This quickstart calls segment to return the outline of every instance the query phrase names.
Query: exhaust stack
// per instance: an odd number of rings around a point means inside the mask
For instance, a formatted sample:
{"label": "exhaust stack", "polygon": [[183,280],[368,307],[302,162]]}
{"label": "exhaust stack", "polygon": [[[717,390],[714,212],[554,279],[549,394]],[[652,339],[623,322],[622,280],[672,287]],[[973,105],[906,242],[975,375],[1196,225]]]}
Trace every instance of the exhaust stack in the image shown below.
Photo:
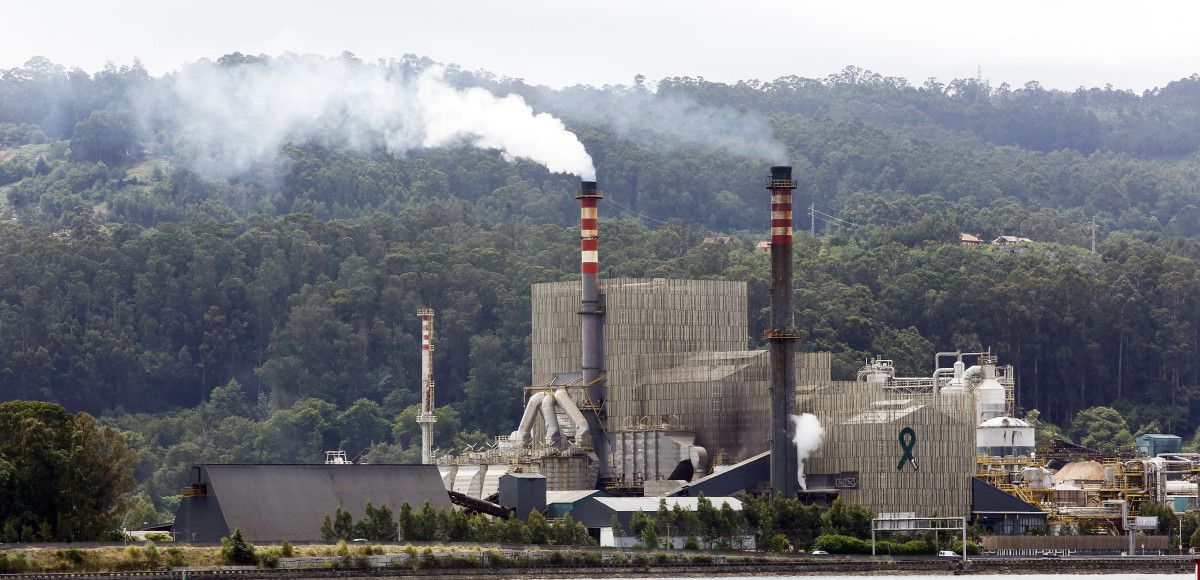
{"label": "exhaust stack", "polygon": [[421,428],[422,438],[422,464],[429,464],[433,463],[432,452],[432,426],[436,423],[434,382],[432,376],[432,353],[434,349],[432,340],[434,311],[430,309],[418,309],[417,314],[421,320],[422,332],[421,384],[422,402],[421,413],[417,416],[417,421]]}
{"label": "exhaust stack", "polygon": [[605,401],[607,394],[603,347],[604,304],[598,281],[598,202],[603,196],[595,181],[582,181],[576,196],[580,201],[581,213],[580,237],[581,241],[581,321],[582,347],[581,358],[582,384],[584,388],[584,414],[598,466],[598,476],[597,487],[602,489],[610,476],[606,424]]}
{"label": "exhaust stack", "polygon": [[767,187],[771,192],[771,233],[770,244],[771,266],[771,306],[770,327],[764,331],[764,337],[769,343],[771,370],[771,445],[770,478],[772,490],[788,498],[797,498],[799,486],[797,477],[798,461],[797,452],[789,432],[790,417],[795,414],[795,390],[794,345],[800,334],[795,330],[792,303],[793,218],[792,213],[792,191],[796,187],[790,166],[773,166]]}

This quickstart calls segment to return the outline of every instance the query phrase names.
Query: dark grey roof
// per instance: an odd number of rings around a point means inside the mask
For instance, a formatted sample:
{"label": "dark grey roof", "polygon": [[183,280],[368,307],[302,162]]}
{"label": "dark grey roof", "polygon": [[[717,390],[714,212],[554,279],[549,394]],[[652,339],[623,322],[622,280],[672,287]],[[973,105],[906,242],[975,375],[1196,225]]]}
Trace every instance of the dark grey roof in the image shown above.
{"label": "dark grey roof", "polygon": [[1044,513],[1041,509],[1005,492],[998,488],[978,478],[972,478],[972,512],[976,514],[1001,513],[1019,513],[1040,514]]}
{"label": "dark grey roof", "polygon": [[753,489],[769,479],[770,452],[766,451],[750,457],[723,470],[695,480],[668,494],[672,496],[697,496],[702,493],[708,497],[731,496],[748,489]]}
{"label": "dark grey roof", "polygon": [[415,510],[428,503],[435,508],[450,509],[451,504],[436,465],[303,465],[211,464],[201,466],[206,476],[209,495],[215,496],[229,531],[239,527],[249,541],[320,541],[320,527],[325,514],[332,515],[338,506],[351,512],[356,521],[363,515],[363,506],[369,501],[376,505],[388,505],[396,515],[405,501]]}

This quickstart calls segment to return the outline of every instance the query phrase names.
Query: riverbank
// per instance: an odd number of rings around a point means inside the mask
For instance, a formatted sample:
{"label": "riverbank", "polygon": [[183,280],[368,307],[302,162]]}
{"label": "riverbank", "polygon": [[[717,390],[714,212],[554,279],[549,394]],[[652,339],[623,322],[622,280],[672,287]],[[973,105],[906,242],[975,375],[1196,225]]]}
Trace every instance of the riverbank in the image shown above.
{"label": "riverbank", "polygon": [[0,550],[1,571],[9,578],[68,578],[77,577],[125,579],[291,578],[371,577],[534,578],[662,577],[666,576],[847,575],[1082,574],[1177,574],[1195,571],[1190,557],[1133,557],[1038,559],[978,558],[968,561],[922,558],[778,554],[726,552],[627,550],[543,547],[527,548],[469,545],[385,545],[343,546],[294,546],[289,554],[279,554],[279,547],[258,547],[258,566],[222,566],[218,546],[146,546],[78,548],[43,547]]}

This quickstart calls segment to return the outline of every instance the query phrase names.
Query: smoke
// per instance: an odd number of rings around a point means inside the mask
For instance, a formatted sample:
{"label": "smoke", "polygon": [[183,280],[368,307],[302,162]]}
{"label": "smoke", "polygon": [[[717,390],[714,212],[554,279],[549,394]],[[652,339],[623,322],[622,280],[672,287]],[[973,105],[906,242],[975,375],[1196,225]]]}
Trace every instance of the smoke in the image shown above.
{"label": "smoke", "polygon": [[619,138],[652,146],[656,149],[676,149],[688,146],[697,146],[722,150],[732,155],[776,164],[787,163],[786,147],[777,139],[769,122],[759,114],[730,108],[705,105],[686,95],[653,92],[639,85],[633,87],[574,87],[552,92],[544,92],[531,99],[569,121],[609,128]]}
{"label": "smoke", "polygon": [[804,474],[805,462],[809,455],[820,446],[824,435],[824,430],[816,416],[809,413],[791,416],[794,430],[793,442],[797,450],[798,481],[802,490],[806,490],[806,478]]}
{"label": "smoke", "polygon": [[579,139],[558,119],[546,113],[536,114],[520,95],[497,96],[481,88],[458,89],[445,83],[440,66],[411,74],[350,59],[291,55],[237,66],[225,66],[206,62],[190,65],[168,79],[163,93],[143,104],[148,117],[177,129],[181,137],[176,153],[191,168],[212,179],[225,179],[277,158],[281,146],[290,143],[313,143],[365,153],[383,148],[397,156],[413,149],[465,145],[498,150],[507,160],[526,159],[541,164],[552,172],[571,173],[589,181],[596,177],[592,161]]}

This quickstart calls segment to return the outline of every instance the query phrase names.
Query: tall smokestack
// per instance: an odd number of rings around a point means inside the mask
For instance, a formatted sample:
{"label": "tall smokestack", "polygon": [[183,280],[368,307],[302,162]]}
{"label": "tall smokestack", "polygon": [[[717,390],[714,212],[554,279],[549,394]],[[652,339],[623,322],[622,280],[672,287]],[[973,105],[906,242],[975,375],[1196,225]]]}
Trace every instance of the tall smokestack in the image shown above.
{"label": "tall smokestack", "polygon": [[580,200],[581,214],[581,275],[582,297],[580,314],[582,340],[581,367],[585,398],[586,418],[594,452],[597,458],[598,472],[597,488],[602,488],[610,474],[608,452],[605,403],[607,388],[604,368],[603,338],[604,306],[598,279],[598,202],[603,196],[595,181],[582,181],[576,197]]}
{"label": "tall smokestack", "polygon": [[794,342],[800,337],[795,329],[792,305],[792,275],[793,241],[792,192],[795,188],[791,166],[773,166],[767,187],[771,192],[771,313],[770,326],[763,334],[770,344],[772,429],[770,469],[772,490],[789,498],[796,498],[798,491],[798,461],[796,449],[789,434],[790,417],[794,414],[795,381],[794,370]]}
{"label": "tall smokestack", "polygon": [[422,331],[421,354],[421,385],[422,401],[421,412],[417,418],[422,434],[422,464],[432,464],[432,428],[437,419],[434,414],[435,404],[434,382],[432,376],[432,353],[434,349],[432,340],[434,311],[430,309],[418,309],[417,314],[421,320]]}

